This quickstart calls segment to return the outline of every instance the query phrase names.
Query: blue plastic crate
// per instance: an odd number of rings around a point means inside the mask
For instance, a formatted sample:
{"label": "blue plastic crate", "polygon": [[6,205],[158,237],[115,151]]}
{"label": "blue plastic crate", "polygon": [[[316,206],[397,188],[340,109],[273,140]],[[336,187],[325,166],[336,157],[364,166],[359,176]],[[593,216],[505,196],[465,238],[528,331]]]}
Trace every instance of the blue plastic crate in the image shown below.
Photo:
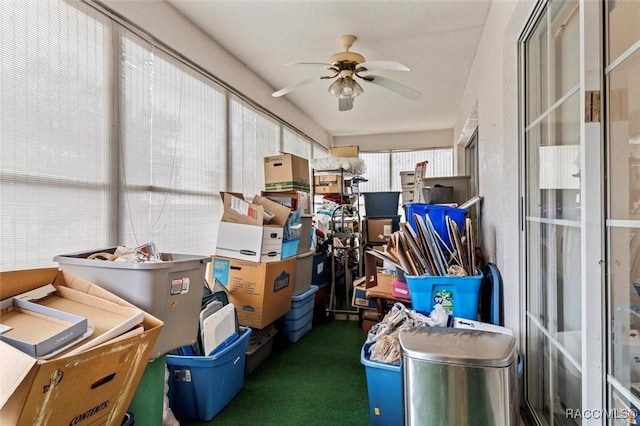
{"label": "blue plastic crate", "polygon": [[322,251],[320,252],[316,252],[313,256],[313,261],[311,275],[311,284],[320,287],[327,283],[330,279],[328,257],[327,251]]}
{"label": "blue plastic crate", "polygon": [[287,328],[287,333],[295,333],[299,330],[304,328],[313,321],[313,298],[311,304],[311,308],[300,316],[294,319],[289,319],[285,317],[284,322]]}
{"label": "blue plastic crate", "polygon": [[209,421],[216,415],[237,395],[244,385],[246,354],[251,329],[246,327],[240,327],[240,338],[230,345],[219,352],[209,356],[189,356],[167,355],[166,361],[169,372],[169,387],[168,396],[171,409],[177,418],[192,419],[204,421]]}
{"label": "blue plastic crate", "polygon": [[412,306],[417,311],[426,314],[430,314],[433,308],[436,303],[441,303],[452,316],[464,318],[473,320],[477,320],[478,312],[478,308],[479,292],[483,277],[481,273],[479,275],[469,276],[431,276],[425,275],[417,276],[405,275],[411,296]]}
{"label": "blue plastic crate", "polygon": [[420,203],[409,203],[404,205],[406,221],[411,226],[413,230],[417,232],[417,227],[413,215],[415,213],[424,218],[428,215],[436,231],[450,249],[452,246],[448,234],[445,216],[449,216],[456,223],[461,233],[464,233],[464,224],[467,214],[467,210],[453,207]]}
{"label": "blue plastic crate", "polygon": [[404,423],[404,417],[403,382],[401,369],[401,365],[385,363],[369,359],[369,346],[372,344],[364,344],[361,350],[361,362],[365,367],[371,422],[373,426],[402,426]]}
{"label": "blue plastic crate", "polygon": [[301,294],[292,296],[291,309],[285,316],[285,320],[295,320],[300,318],[309,312],[313,310],[315,295],[319,287],[312,284],[309,289]]}
{"label": "blue plastic crate", "polygon": [[308,318],[308,322],[301,328],[297,330],[293,330],[288,329],[287,334],[289,342],[294,343],[298,342],[300,339],[312,329],[312,325],[313,311],[311,311],[304,319]]}

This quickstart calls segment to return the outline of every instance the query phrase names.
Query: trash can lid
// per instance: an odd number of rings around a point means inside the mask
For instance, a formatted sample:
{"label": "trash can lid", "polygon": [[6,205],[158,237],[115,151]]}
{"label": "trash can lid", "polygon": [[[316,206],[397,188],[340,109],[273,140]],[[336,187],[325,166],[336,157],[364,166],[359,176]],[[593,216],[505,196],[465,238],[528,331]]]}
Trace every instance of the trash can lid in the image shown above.
{"label": "trash can lid", "polygon": [[486,367],[505,367],[511,365],[516,360],[516,339],[509,335],[477,330],[437,327],[408,327],[400,330],[399,339],[402,350],[402,355],[410,358],[434,362],[469,366]]}

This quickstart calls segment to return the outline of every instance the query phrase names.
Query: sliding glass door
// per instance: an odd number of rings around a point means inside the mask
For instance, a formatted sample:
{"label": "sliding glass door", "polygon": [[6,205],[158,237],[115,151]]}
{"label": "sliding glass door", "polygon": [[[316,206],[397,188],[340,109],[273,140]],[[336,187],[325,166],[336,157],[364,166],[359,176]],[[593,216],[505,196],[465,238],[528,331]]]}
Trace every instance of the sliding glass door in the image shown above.
{"label": "sliding glass door", "polygon": [[608,239],[607,262],[608,266],[609,312],[607,324],[610,359],[607,371],[609,406],[617,409],[621,417],[628,413],[634,416],[640,406],[640,23],[640,2],[636,0],[622,0],[608,3],[607,12],[607,48],[605,73],[607,90],[606,101],[606,116],[608,165],[606,174],[609,192],[606,224]]}
{"label": "sliding glass door", "polygon": [[[599,114],[601,75],[595,71],[601,68],[600,50],[601,34],[599,23],[601,3],[582,0],[552,0],[541,2],[524,33],[521,46],[523,143],[522,147],[523,243],[525,293],[524,348],[526,361],[524,399],[532,415],[542,424],[601,424],[605,408],[602,390],[602,262],[602,140]],[[601,410],[587,419],[583,414],[585,409]]]}

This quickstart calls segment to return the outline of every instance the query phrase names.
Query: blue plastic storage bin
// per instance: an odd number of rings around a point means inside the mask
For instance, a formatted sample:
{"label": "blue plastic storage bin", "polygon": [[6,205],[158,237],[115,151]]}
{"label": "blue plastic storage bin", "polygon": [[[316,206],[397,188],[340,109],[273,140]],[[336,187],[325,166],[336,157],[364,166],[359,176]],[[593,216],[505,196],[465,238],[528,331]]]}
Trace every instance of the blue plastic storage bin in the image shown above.
{"label": "blue plastic storage bin", "polygon": [[373,426],[402,426],[404,422],[403,382],[402,378],[401,365],[397,364],[390,364],[368,359],[370,355],[369,350],[370,344],[364,344],[361,350],[361,362],[365,367],[371,422]]}
{"label": "blue plastic storage bin", "polygon": [[397,191],[384,191],[382,192],[366,192],[361,194],[364,196],[364,204],[366,215],[370,217],[383,217],[394,216],[398,214],[399,197],[401,192]]}
{"label": "blue plastic storage bin", "polygon": [[307,319],[308,317],[308,322],[299,329],[295,330],[287,329],[287,335],[289,342],[294,343],[298,342],[303,336],[309,332],[312,328],[313,311],[308,314]]}
{"label": "blue plastic storage bin", "polygon": [[209,421],[216,415],[237,395],[244,385],[246,354],[251,329],[246,327],[240,327],[240,338],[230,345],[214,355],[206,356],[189,356],[167,355],[166,361],[169,372],[169,387],[168,396],[171,409],[177,418],[192,419],[204,421]]}
{"label": "blue plastic storage bin", "polygon": [[413,216],[414,212],[424,218],[428,215],[436,231],[449,248],[451,248],[451,243],[447,231],[446,216],[450,216],[458,226],[461,233],[464,233],[464,224],[467,213],[466,209],[455,208],[447,206],[436,205],[420,203],[407,203],[404,206],[406,220],[415,232],[417,232],[417,227]]}
{"label": "blue plastic storage bin", "polygon": [[315,299],[315,294],[318,290],[318,286],[311,285],[308,291],[292,297],[291,309],[284,317],[287,334],[290,342],[296,342],[311,329],[314,311]]}
{"label": "blue plastic storage bin", "polygon": [[417,276],[405,275],[411,296],[412,306],[417,311],[426,314],[430,314],[435,304],[439,303],[443,304],[445,308],[452,316],[464,318],[473,320],[477,320],[478,312],[478,304],[480,287],[483,277],[481,273],[479,275],[469,276],[431,276],[425,275]]}
{"label": "blue plastic storage bin", "polygon": [[329,269],[328,256],[326,251],[322,251],[320,252],[316,252],[313,256],[313,261],[311,275],[311,284],[320,287],[326,284],[330,280]]}

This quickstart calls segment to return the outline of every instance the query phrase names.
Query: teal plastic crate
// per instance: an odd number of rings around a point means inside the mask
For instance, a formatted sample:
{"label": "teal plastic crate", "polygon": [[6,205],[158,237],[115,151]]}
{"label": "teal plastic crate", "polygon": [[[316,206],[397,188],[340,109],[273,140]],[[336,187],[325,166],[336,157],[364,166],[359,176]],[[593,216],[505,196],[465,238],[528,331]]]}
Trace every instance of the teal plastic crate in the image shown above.
{"label": "teal plastic crate", "polygon": [[483,277],[480,272],[479,275],[469,276],[431,276],[425,275],[417,276],[405,275],[411,296],[412,306],[417,311],[426,314],[430,314],[435,304],[441,303],[450,315],[477,321],[478,313],[479,292]]}

